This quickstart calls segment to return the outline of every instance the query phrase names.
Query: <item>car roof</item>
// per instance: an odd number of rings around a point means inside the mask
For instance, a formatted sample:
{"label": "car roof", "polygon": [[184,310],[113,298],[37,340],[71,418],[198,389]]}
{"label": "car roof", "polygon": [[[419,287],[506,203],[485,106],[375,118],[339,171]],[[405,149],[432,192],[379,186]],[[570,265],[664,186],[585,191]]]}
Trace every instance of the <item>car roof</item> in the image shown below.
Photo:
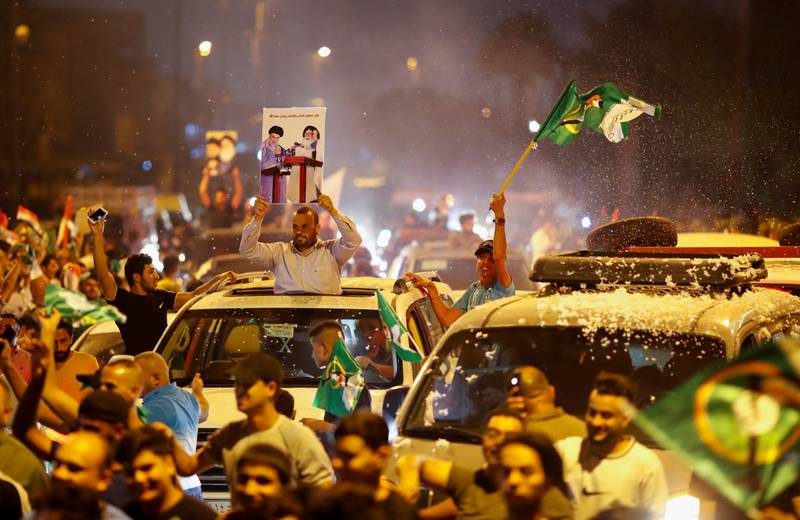
{"label": "car roof", "polygon": [[738,233],[702,232],[689,232],[687,233],[678,233],[678,247],[774,247],[779,245],[779,241],[758,235]]}
{"label": "car roof", "polygon": [[[377,308],[376,291],[381,291],[386,299],[391,302],[396,295],[392,292],[397,280],[389,278],[367,277],[341,277],[342,295],[296,294],[273,294],[274,280],[260,280],[226,287],[219,291],[206,294],[193,302],[191,306],[191,310],[204,310],[246,308],[248,309],[270,307],[275,308],[343,308],[368,310]],[[449,286],[440,282],[435,282],[441,292],[450,292]]]}
{"label": "car roof", "polygon": [[668,287],[620,287],[607,290],[594,290],[574,291],[545,295],[543,293],[509,297],[479,306],[462,316],[448,331],[448,335],[455,331],[472,328],[532,326],[552,326],[662,331],[668,333],[696,333],[717,336],[725,342],[731,356],[734,352],[733,338],[746,319],[767,319],[790,314],[800,314],[800,299],[780,291],[759,288],[747,289],[738,294],[725,291],[682,290]]}

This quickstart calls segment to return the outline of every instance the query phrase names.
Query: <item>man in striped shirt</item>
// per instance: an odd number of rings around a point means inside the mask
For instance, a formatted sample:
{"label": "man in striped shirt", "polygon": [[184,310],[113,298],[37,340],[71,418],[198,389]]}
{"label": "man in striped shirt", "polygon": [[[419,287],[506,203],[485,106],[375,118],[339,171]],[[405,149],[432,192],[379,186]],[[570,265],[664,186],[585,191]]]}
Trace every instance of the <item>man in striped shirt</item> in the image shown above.
{"label": "man in striped shirt", "polygon": [[341,294],[340,274],[342,266],[349,260],[358,248],[362,241],[360,234],[351,220],[336,209],[328,195],[320,194],[318,202],[334,219],[342,236],[338,239],[322,241],[318,237],[320,227],[318,214],[312,207],[304,206],[296,210],[293,216],[292,242],[258,243],[262,221],[270,205],[265,196],[259,195],[254,206],[254,218],[244,227],[239,250],[242,255],[249,259],[262,262],[265,270],[273,271],[275,275],[275,283],[274,290],[275,294],[292,293]]}

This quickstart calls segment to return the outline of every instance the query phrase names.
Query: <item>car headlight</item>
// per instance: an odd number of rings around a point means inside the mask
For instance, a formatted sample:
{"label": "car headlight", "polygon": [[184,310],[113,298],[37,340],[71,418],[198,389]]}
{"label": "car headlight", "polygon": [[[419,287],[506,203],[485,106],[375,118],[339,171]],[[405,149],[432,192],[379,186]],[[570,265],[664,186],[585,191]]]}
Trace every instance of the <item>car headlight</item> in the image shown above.
{"label": "car headlight", "polygon": [[700,500],[696,497],[686,494],[673,497],[667,501],[664,516],[664,520],[698,520],[700,511]]}

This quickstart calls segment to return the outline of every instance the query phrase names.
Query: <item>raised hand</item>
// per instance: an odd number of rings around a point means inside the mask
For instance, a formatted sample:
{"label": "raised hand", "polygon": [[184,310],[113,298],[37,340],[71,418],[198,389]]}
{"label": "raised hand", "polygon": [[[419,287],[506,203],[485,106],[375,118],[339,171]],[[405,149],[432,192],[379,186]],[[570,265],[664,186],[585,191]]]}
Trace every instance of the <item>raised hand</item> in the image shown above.
{"label": "raised hand", "polygon": [[318,198],[318,202],[322,208],[332,215],[335,215],[336,210],[330,197],[324,194],[320,194]]}
{"label": "raised hand", "polygon": [[269,208],[269,204],[266,197],[262,194],[258,194],[253,208],[254,210],[254,214],[256,219],[262,220],[267,212]]}
{"label": "raised hand", "polygon": [[490,208],[498,219],[504,216],[504,208],[506,201],[504,194],[493,193],[490,203]]}
{"label": "raised hand", "polygon": [[413,273],[408,273],[404,276],[410,281],[413,286],[421,291],[429,297],[432,298],[438,297],[439,294],[434,282]]}

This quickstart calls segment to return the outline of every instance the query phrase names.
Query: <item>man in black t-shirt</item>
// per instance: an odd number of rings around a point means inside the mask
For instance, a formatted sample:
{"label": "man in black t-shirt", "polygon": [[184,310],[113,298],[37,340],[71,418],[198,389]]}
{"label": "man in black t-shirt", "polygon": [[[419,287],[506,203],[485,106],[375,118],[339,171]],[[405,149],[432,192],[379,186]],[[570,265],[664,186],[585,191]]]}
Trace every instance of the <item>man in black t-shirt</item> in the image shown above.
{"label": "man in black t-shirt", "polygon": [[232,281],[235,277],[232,272],[221,273],[193,291],[177,293],[155,289],[159,276],[152,264],[152,260],[147,254],[135,254],[128,257],[124,269],[125,277],[130,287],[130,291],[118,287],[113,275],[109,272],[103,236],[104,220],[94,223],[89,219],[89,225],[93,238],[93,248],[94,266],[102,293],[108,302],[116,306],[128,318],[124,324],[118,324],[126,347],[126,354],[133,355],[153,349],[167,325],[167,313],[172,310],[177,310],[193,297],[204,293],[224,280]]}
{"label": "man in black t-shirt", "polygon": [[178,474],[173,456],[172,442],[164,432],[151,427],[144,427],[129,434],[122,440],[119,449],[126,457],[125,466],[129,481],[137,497],[124,510],[135,520],[145,519],[162,520],[172,519],[187,520],[212,520],[216,518],[215,512],[203,502],[184,493],[177,479]]}

